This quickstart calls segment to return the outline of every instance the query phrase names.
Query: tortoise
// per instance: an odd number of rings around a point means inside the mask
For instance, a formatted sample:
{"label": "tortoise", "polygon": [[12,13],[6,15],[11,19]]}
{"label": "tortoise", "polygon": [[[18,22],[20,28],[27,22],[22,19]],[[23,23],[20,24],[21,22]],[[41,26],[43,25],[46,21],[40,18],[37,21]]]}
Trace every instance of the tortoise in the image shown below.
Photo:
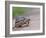
{"label": "tortoise", "polygon": [[29,23],[30,19],[23,17],[19,19],[22,19],[20,20],[16,20],[15,25],[16,28],[22,27],[29,26]]}

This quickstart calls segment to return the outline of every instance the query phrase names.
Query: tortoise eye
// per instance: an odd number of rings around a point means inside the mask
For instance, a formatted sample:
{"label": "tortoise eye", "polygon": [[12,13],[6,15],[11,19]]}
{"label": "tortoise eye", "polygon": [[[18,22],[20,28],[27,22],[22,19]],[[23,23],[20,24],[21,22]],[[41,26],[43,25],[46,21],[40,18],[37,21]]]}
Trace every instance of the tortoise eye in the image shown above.
{"label": "tortoise eye", "polygon": [[21,27],[21,25],[18,26]]}

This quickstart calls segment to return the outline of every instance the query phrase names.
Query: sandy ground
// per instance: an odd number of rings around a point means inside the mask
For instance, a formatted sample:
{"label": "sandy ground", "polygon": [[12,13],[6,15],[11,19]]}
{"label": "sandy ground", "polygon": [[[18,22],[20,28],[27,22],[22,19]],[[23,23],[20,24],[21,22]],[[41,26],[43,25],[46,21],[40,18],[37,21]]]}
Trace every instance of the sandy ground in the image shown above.
{"label": "sandy ground", "polygon": [[[32,11],[31,16],[28,17],[31,19],[28,27],[18,28],[13,29],[19,31],[20,31],[24,30],[22,31],[27,30],[39,30],[40,28],[40,16],[39,9],[34,9],[34,11]],[[13,27],[15,24],[14,23],[14,19],[13,22]],[[30,11],[29,10],[29,12],[30,12]]]}

